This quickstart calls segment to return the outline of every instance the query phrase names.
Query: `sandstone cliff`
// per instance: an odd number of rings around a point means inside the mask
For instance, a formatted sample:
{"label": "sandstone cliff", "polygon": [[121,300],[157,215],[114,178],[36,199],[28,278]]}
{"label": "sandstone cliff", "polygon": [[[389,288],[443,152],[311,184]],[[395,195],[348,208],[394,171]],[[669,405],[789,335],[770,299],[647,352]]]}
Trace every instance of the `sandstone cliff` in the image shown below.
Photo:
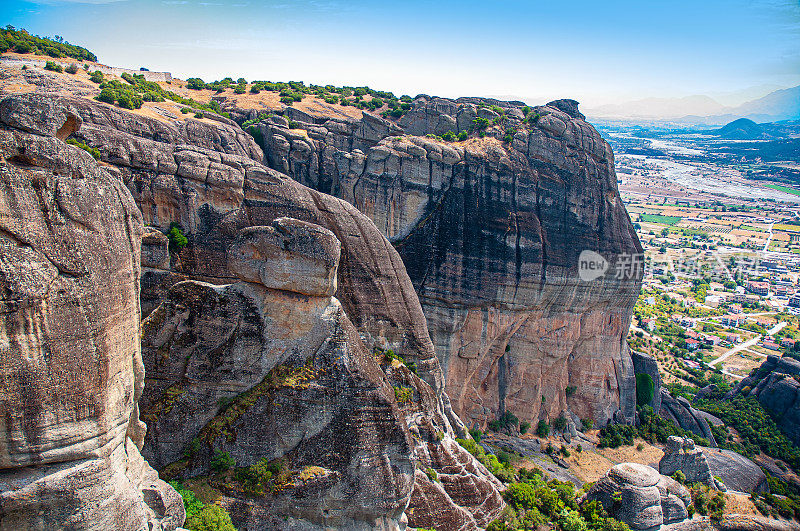
{"label": "sandstone cliff", "polygon": [[[258,123],[258,132],[268,164],[304,184],[347,200],[368,216],[400,252],[420,300],[455,410],[466,422],[484,427],[507,410],[532,423],[566,414],[570,422],[589,417],[604,424],[619,411],[618,420],[634,419],[633,369],[625,341],[631,310],[639,291],[642,270],[625,270],[625,261],[642,250],[618,194],[611,148],[577,111],[577,104],[566,99],[524,111],[521,103],[464,98],[457,100],[417,97],[410,112],[396,123],[365,112],[360,120],[286,109],[285,116],[273,115]],[[577,259],[583,250],[596,251],[611,263],[608,273],[594,281],[580,279]],[[471,131],[471,139],[456,143],[428,136]],[[241,119],[254,118],[256,111],[225,107]],[[479,133],[474,128],[483,121],[489,126]]]}
{"label": "sandstone cliff", "polygon": [[[464,427],[452,412],[444,387],[444,381],[419,301],[398,253],[368,218],[344,201],[309,189],[261,164],[261,149],[234,123],[219,116],[214,119],[184,119],[165,110],[143,113],[129,112],[83,98],[67,96],[76,90],[57,76],[39,72],[20,72],[0,68],[0,75],[33,91],[66,94],[57,101],[71,106],[83,125],[72,137],[98,149],[106,170],[127,184],[150,229],[143,244],[142,296],[145,313],[158,306],[176,282],[191,279],[225,285],[238,280],[227,248],[242,228],[270,225],[275,219],[287,215],[328,228],[340,242],[342,255],[337,274],[337,299],[369,352],[393,350],[415,366],[419,379],[403,367],[387,367],[384,373],[394,386],[414,387],[414,399],[399,406],[408,432],[421,435],[412,440],[413,460],[417,467],[408,515],[412,525],[435,521],[438,529],[473,529],[487,524],[503,507],[498,481],[453,439]],[[179,253],[168,254],[163,234],[173,222],[182,225],[190,244]],[[185,448],[193,442],[193,434],[184,433],[181,441],[172,441],[174,447]],[[422,470],[430,467],[438,472],[440,481],[434,483]],[[147,444],[148,457],[158,461],[157,444]],[[391,482],[378,467],[374,480]],[[390,434],[381,432],[387,444],[393,444]],[[155,426],[149,436],[154,440],[159,431]],[[393,508],[386,516],[397,516]]]}
{"label": "sandstone cliff", "polygon": [[140,456],[144,435],[137,404],[145,384],[139,337],[139,301],[141,216],[128,190],[84,152],[62,142],[80,127],[81,120],[76,109],[58,99],[28,96],[0,100],[0,382],[0,527],[5,530],[42,529],[71,529],[172,530],[184,522],[184,510],[180,497]]}

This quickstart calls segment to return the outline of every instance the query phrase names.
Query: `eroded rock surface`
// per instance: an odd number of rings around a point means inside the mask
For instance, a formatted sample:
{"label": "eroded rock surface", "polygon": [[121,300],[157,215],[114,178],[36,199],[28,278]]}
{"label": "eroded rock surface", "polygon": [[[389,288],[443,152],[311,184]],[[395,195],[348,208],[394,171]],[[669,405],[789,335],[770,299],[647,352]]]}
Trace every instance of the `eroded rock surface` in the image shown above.
{"label": "eroded rock surface", "polygon": [[[631,310],[639,290],[641,271],[632,262],[641,249],[617,191],[612,150],[577,110],[577,103],[566,99],[528,110],[527,120],[520,102],[418,97],[411,111],[396,123],[365,113],[361,120],[316,116],[287,109],[293,130],[284,117],[274,115],[258,125],[268,165],[309,186],[342,197],[368,216],[399,251],[418,292],[455,411],[468,423],[484,426],[507,410],[530,422],[566,415],[570,421],[591,417],[602,424],[611,419],[633,421],[635,407],[633,369],[625,341]],[[488,130],[486,137],[451,144],[424,136],[471,130],[477,118],[504,126]],[[609,271],[598,279],[581,279],[578,259],[583,250],[595,251],[610,262]],[[255,113],[229,109],[243,118]],[[501,140],[506,130],[513,131],[505,142]]]}
{"label": "eroded rock surface", "polygon": [[767,478],[763,470],[751,460],[733,451],[713,448],[704,448],[703,452],[714,477],[719,478],[727,489],[747,493],[755,492],[760,493],[769,491]]}
{"label": "eroded rock surface", "polygon": [[57,99],[28,95],[0,100],[0,382],[0,527],[5,530],[44,529],[76,529],[171,530],[182,524],[185,516],[180,496],[140,457],[145,427],[139,419],[138,403],[144,382],[139,336],[139,302],[141,215],[124,184],[99,166],[88,154],[61,141],[77,130],[81,122],[76,109]]}
{"label": "eroded rock surface", "polygon": [[[211,476],[210,483],[222,492],[237,524],[250,529],[283,529],[288,521],[304,528],[399,529],[414,483],[413,450],[408,429],[395,400],[394,390],[334,297],[340,245],[330,230],[298,220],[280,218],[270,227],[251,227],[240,232],[231,249],[232,268],[243,282],[222,286],[187,280],[172,287],[166,301],[152,312],[144,323],[144,357],[148,375],[141,411],[150,424],[144,451],[156,466],[177,477]],[[281,466],[283,473],[253,493],[247,481],[213,474],[210,464],[217,452],[227,452],[241,469],[263,461]],[[282,273],[290,267],[296,271],[290,283]]]}
{"label": "eroded rock surface", "polygon": [[674,398],[667,389],[662,387],[661,390],[661,404],[659,415],[664,418],[673,422],[685,430],[690,431],[706,439],[713,446],[718,445],[709,426],[709,419],[719,421],[711,415],[705,412],[695,409],[687,399],[683,397]]}
{"label": "eroded rock surface", "polygon": [[701,448],[697,447],[692,439],[673,436],[669,436],[664,449],[664,455],[659,463],[659,472],[670,477],[678,470],[682,471],[689,483],[702,483],[711,488],[718,488],[705,455]]}

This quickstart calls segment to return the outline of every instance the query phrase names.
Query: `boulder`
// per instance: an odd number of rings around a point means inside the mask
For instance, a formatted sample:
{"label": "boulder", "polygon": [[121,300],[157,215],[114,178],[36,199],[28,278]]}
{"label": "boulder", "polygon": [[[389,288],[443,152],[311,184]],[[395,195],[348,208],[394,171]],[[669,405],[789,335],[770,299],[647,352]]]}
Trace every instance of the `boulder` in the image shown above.
{"label": "boulder", "polygon": [[689,517],[686,508],[692,501],[687,489],[672,479],[662,475],[652,467],[634,463],[623,463],[614,466],[590,488],[585,499],[589,501],[598,500],[610,515],[627,524],[634,530],[658,531],[663,525],[681,523]]}
{"label": "boulder", "polygon": [[745,493],[761,493],[770,491],[766,476],[763,470],[751,460],[733,451],[714,448],[703,448],[702,450],[713,476],[720,479],[727,489]]}
{"label": "boulder", "polygon": [[290,291],[312,296],[331,296],[337,291],[336,276],[341,248],[339,241],[329,230],[314,224],[290,218],[277,218],[270,227],[251,227],[241,230],[229,253],[231,271],[243,280],[264,285],[268,288]]}
{"label": "boulder", "polygon": [[164,233],[155,229],[147,228],[142,238],[141,249],[142,247],[141,258],[142,267],[164,270],[168,270],[170,266],[169,239]]}

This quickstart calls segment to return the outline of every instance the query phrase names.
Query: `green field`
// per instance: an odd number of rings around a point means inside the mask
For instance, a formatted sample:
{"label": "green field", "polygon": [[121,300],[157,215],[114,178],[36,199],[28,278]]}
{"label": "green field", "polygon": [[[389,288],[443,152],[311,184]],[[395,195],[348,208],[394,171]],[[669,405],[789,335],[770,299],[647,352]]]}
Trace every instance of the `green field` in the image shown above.
{"label": "green field", "polygon": [[675,225],[680,222],[682,218],[677,216],[668,216],[657,214],[648,214],[642,213],[640,215],[641,221],[645,222],[658,223],[665,224],[670,226]]}
{"label": "green field", "polygon": [[800,195],[800,190],[793,188],[785,186],[774,184],[765,184],[766,187],[780,191],[794,195]]}

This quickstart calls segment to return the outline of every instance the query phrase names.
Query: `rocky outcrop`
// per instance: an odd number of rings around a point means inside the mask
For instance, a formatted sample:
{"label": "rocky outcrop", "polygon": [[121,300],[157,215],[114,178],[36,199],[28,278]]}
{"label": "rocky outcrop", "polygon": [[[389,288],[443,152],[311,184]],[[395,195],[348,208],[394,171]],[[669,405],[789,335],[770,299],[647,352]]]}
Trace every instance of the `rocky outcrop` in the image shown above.
{"label": "rocky outcrop", "polygon": [[768,492],[769,488],[766,475],[762,469],[751,460],[733,451],[713,448],[702,448],[712,474],[715,478],[719,478],[727,489],[747,493],[755,492],[759,493]]}
{"label": "rocky outcrop", "polygon": [[[236,523],[249,529],[283,529],[288,521],[304,528],[400,529],[415,480],[410,433],[396,402],[393,388],[334,297],[341,244],[331,232],[319,226],[283,217],[269,227],[251,227],[240,232],[230,251],[232,269],[242,282],[218,286],[190,280],[171,287],[167,300],[145,320],[143,353],[148,376],[141,409],[150,426],[144,449],[155,465],[176,477],[210,476],[210,484],[222,491]],[[211,461],[220,453],[228,453],[240,470],[266,462],[282,471],[254,488],[253,468],[237,472],[232,479],[212,474]]]}
{"label": "rocky outcrop", "polygon": [[670,477],[678,470],[682,471],[687,481],[691,483],[702,483],[713,489],[717,489],[717,483],[714,478],[705,455],[701,449],[697,447],[692,439],[670,436],[664,448],[664,455],[659,463],[659,472]]}
{"label": "rocky outcrop", "polygon": [[710,445],[717,447],[717,443],[709,426],[709,418],[713,422],[721,422],[710,414],[695,409],[687,399],[683,397],[674,398],[666,388],[661,388],[661,407],[659,413],[660,416],[673,422],[684,430],[689,431],[706,439]]}
{"label": "rocky outcrop", "polygon": [[757,369],[755,373],[740,382],[726,397],[729,398],[738,394],[756,397],[761,405],[768,411],[781,429],[794,444],[800,444],[800,381],[800,361],[787,357],[769,356],[767,360]]}
{"label": "rocky outcrop", "polygon": [[0,421],[0,528],[7,530],[42,529],[108,530],[171,530],[182,524],[185,516],[181,498],[141,457],[145,426],[139,419],[138,403],[144,382],[139,336],[140,240],[143,228],[141,215],[123,183],[97,164],[88,154],[61,141],[82,126],[78,111],[65,102],[35,95],[8,97],[0,101]]}
{"label": "rocky outcrop", "polygon": [[[473,529],[487,524],[503,507],[499,483],[463,449],[452,441],[464,428],[457,416],[453,415],[419,301],[399,255],[368,218],[343,201],[309,189],[261,164],[261,149],[232,122],[189,119],[182,121],[162,120],[134,114],[107,105],[80,98],[61,97],[57,101],[71,106],[84,125],[72,135],[99,149],[107,170],[125,181],[143,213],[146,224],[167,233],[172,223],[179,223],[190,242],[180,253],[171,253],[169,270],[159,258],[163,252],[164,239],[156,235],[147,240],[142,278],[142,308],[146,314],[156,307],[175,283],[189,278],[223,285],[237,280],[229,264],[228,244],[242,228],[270,225],[275,219],[288,214],[330,229],[341,243],[342,257],[337,278],[337,297],[370,352],[376,349],[390,349],[404,358],[426,384],[420,386],[426,399],[402,406],[409,431],[424,434],[413,446],[415,463],[435,469],[443,479],[434,502],[426,506],[434,508],[442,529],[451,529],[446,521],[460,522],[456,529]],[[24,74],[25,80],[50,90],[56,78],[40,72]],[[425,474],[415,474],[415,488],[429,490],[430,481]],[[413,510],[416,497],[412,496],[410,519],[426,517],[425,510]],[[428,434],[440,445],[436,452],[428,452]],[[398,368],[392,377],[400,379]]]}
{"label": "rocky outcrop", "polygon": [[[257,126],[268,164],[302,183],[343,198],[368,215],[399,251],[420,298],[455,411],[469,423],[483,426],[506,411],[533,422],[566,414],[570,419],[592,418],[602,424],[613,418],[632,422],[635,407],[633,370],[625,339],[642,272],[633,257],[642,251],[618,194],[611,147],[582,118],[574,101],[559,101],[525,110],[521,103],[470,99],[417,98],[411,110],[396,123],[365,113],[361,121],[287,112],[292,128],[284,117],[274,115]],[[598,278],[581,277],[578,259],[585,250],[598,253],[610,270]],[[424,136],[472,130],[473,139],[455,144]],[[486,135],[476,139],[473,127],[485,119]]]}
{"label": "rocky outcrop", "polygon": [[629,525],[635,531],[656,531],[669,524],[679,524],[685,522],[688,517],[687,507],[691,502],[690,494],[685,487],[669,477],[660,474],[654,469],[645,465],[630,463],[622,463],[611,468],[608,473],[595,483],[587,493],[586,500],[598,500],[611,516]]}

